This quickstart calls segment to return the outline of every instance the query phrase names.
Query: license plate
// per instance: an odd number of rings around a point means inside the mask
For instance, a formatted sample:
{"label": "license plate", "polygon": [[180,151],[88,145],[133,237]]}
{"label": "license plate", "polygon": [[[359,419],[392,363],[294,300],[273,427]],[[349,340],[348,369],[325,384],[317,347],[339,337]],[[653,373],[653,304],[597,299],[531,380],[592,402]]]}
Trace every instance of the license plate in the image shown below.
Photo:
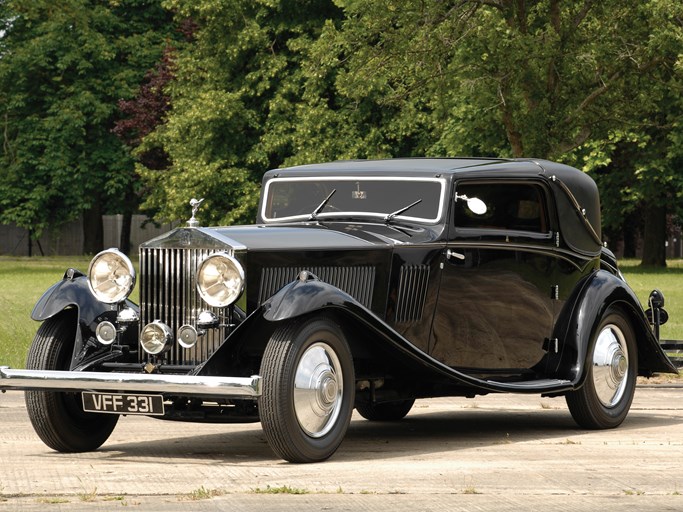
{"label": "license plate", "polygon": [[102,393],[92,392],[83,392],[82,397],[83,407],[84,411],[102,413],[121,414],[160,415],[164,415],[164,404],[162,395],[119,394]]}

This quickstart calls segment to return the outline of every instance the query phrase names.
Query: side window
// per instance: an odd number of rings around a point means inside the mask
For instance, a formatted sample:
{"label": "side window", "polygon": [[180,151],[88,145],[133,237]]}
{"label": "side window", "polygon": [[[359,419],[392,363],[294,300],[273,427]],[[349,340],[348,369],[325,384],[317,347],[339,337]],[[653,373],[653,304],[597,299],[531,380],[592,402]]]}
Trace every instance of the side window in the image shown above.
{"label": "side window", "polygon": [[[454,210],[454,221],[456,228],[469,228],[481,230],[494,230],[521,231],[537,233],[548,233],[548,220],[544,190],[540,185],[531,183],[491,182],[463,182],[458,184],[456,189],[457,195]],[[468,201],[463,199],[463,196],[470,199],[475,198],[481,200],[487,206],[484,213],[475,213],[468,205]]]}

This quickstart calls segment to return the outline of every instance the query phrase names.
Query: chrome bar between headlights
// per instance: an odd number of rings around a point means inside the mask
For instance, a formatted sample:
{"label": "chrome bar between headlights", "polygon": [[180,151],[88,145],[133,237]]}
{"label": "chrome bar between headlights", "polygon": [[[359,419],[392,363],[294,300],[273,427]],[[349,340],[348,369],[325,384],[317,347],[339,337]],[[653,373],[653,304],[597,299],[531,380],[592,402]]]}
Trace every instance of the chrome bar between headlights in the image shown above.
{"label": "chrome bar between headlights", "polygon": [[145,374],[115,372],[81,372],[14,369],[3,366],[0,370],[0,390],[40,390],[63,391],[100,391],[160,393],[184,396],[195,396],[223,398],[258,398],[261,394],[261,377],[257,375],[249,377],[230,377],[179,375]]}

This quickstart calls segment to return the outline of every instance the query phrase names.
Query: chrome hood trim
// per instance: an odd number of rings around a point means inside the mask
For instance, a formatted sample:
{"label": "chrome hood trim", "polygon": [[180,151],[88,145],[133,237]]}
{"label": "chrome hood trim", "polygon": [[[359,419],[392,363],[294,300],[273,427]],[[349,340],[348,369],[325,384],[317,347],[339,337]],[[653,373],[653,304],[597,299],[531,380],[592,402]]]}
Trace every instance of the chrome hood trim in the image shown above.
{"label": "chrome hood trim", "polygon": [[140,245],[141,248],[165,248],[188,249],[223,249],[230,248],[236,251],[246,250],[246,246],[223,233],[213,228],[180,227],[173,230],[158,237],[152,239]]}

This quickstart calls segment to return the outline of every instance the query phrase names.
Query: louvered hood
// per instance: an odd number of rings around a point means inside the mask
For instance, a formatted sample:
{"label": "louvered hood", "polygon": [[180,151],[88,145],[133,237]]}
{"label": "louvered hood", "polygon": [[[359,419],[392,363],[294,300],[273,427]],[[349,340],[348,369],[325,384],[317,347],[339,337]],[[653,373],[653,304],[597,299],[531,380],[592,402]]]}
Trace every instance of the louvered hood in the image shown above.
{"label": "louvered hood", "polygon": [[382,270],[390,268],[392,242],[362,233],[350,233],[313,224],[293,226],[240,226],[216,230],[220,236],[231,238],[245,248],[244,255],[247,278],[247,310],[251,311],[267,300],[285,285],[295,280],[303,269],[314,274],[320,279],[346,292],[366,307],[382,311],[384,293],[376,293],[387,280]]}

